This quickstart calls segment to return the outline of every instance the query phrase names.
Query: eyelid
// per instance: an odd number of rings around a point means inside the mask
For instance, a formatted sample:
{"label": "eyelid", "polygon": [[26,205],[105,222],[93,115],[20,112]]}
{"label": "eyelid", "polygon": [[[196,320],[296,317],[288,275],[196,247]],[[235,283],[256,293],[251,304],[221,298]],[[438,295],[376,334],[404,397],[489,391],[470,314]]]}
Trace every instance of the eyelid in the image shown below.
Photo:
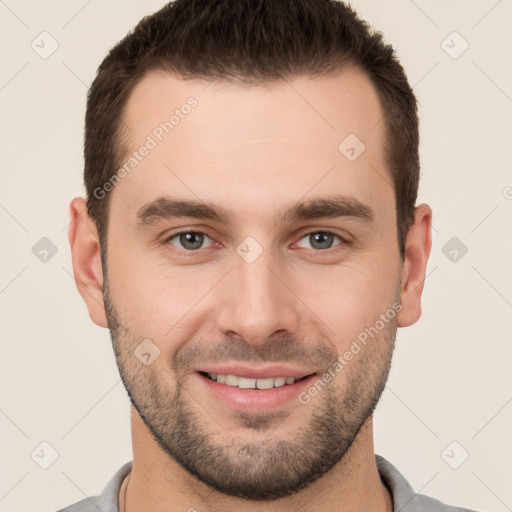
{"label": "eyelid", "polygon": [[[191,228],[187,229],[181,229],[181,230],[168,235],[165,235],[163,239],[163,243],[166,244],[170,243],[171,240],[183,234],[187,234],[192,233],[197,234],[201,234],[209,238],[213,242],[212,245],[217,243],[215,239],[205,230],[200,228]],[[184,253],[191,254],[200,252],[202,249],[206,249],[210,247],[202,247],[198,249],[194,250],[189,250],[175,246],[177,250],[178,250]]]}
{"label": "eyelid", "polygon": [[[326,249],[321,250],[304,248],[319,253],[326,253],[332,250],[336,250],[337,247],[342,246],[350,245],[351,241],[330,228],[325,228],[325,229],[314,227],[303,228],[298,236],[298,240],[293,245],[297,244],[307,236],[318,233],[323,233],[331,235],[339,239],[340,243]],[[188,250],[175,246],[177,250],[181,251],[182,253],[191,254],[199,253],[201,250],[208,249],[219,243],[203,228],[193,227],[195,228],[182,228],[178,231],[164,237],[163,240],[164,245],[168,243],[173,239],[183,234],[190,233],[194,233],[201,234],[209,238],[213,242],[210,247],[204,247],[194,250]]]}
{"label": "eyelid", "polygon": [[300,239],[306,235],[314,233],[328,233],[339,237],[348,243],[354,238],[349,232],[344,229],[338,227],[326,225],[325,226],[319,225],[307,225],[309,226],[304,226],[297,230],[295,236],[300,236]]}
{"label": "eyelid", "polygon": [[313,251],[317,253],[327,253],[332,250],[336,250],[340,246],[345,246],[350,244],[350,240],[336,232],[331,229],[313,228],[309,228],[309,229],[300,233],[298,240],[294,245],[297,244],[304,239],[304,238],[313,234],[319,233],[328,234],[338,238],[340,243],[326,249],[320,249],[322,250],[305,248],[305,249]]}

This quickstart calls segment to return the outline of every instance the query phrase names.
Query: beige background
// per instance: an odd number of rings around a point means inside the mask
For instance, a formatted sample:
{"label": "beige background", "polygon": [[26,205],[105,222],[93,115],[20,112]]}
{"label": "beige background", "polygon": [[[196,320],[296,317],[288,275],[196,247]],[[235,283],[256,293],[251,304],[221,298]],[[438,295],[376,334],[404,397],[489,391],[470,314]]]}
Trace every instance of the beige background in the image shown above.
{"label": "beige background", "polygon": [[[423,177],[420,199],[434,207],[433,247],[426,284],[423,316],[418,325],[399,331],[396,355],[389,382],[375,419],[376,452],[388,458],[409,480],[415,490],[461,506],[497,512],[512,510],[512,349],[510,323],[512,316],[512,179],[510,152],[512,132],[511,1],[354,0],[353,5],[396,46],[421,104]],[[0,306],[2,325],[0,368],[0,511],[51,511],[100,492],[119,466],[131,458],[128,399],[118,375],[107,332],[92,324],[74,284],[66,231],[69,199],[82,193],[82,135],[86,90],[107,50],[142,17],[164,4],[160,1],[95,0],[37,1],[1,0],[0,5],[2,64],[0,72],[0,101],[2,128],[0,215],[3,242],[0,275]],[[45,60],[30,46],[46,30],[60,46]],[[44,264],[31,250],[43,236],[51,240],[58,252]],[[469,250],[454,263],[442,251],[453,236]],[[47,470],[33,461],[50,462],[51,449],[39,444],[46,440],[59,455]],[[465,44],[454,31],[470,44],[458,58],[452,58]],[[467,450],[469,457],[457,470],[449,467],[460,462]],[[51,39],[45,39],[45,50],[51,49]]]}

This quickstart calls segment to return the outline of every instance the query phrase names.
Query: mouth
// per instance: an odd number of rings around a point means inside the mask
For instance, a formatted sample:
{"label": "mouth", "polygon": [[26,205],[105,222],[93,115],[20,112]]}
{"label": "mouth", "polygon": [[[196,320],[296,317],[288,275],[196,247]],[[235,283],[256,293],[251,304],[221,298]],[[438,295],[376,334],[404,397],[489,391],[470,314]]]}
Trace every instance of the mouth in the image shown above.
{"label": "mouth", "polygon": [[264,370],[257,370],[245,368],[225,368],[196,370],[195,374],[199,380],[199,384],[211,399],[224,405],[230,410],[253,413],[272,412],[294,404],[300,405],[298,398],[300,393],[316,379],[317,373],[310,373],[283,367]]}
{"label": "mouth", "polygon": [[228,374],[219,374],[203,372],[199,373],[214,381],[225,385],[242,389],[255,389],[264,390],[291,385],[308,377],[308,375],[301,377],[278,377],[256,378],[250,378]]}

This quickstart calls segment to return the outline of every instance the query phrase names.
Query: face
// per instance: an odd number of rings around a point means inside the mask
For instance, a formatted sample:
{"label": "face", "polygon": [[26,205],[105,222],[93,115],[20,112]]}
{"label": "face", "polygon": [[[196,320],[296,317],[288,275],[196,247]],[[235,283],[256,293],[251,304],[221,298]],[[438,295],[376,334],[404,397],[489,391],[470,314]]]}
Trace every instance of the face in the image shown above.
{"label": "face", "polygon": [[133,404],[148,429],[164,451],[204,483],[224,493],[259,500],[288,495],[316,480],[341,461],[379,400],[390,366],[400,306],[401,260],[398,249],[394,193],[384,160],[382,110],[375,89],[360,71],[349,69],[335,75],[251,87],[220,82],[186,81],[166,73],[152,72],[139,83],[129,100],[124,120],[129,128],[125,161],[130,169],[111,192],[104,299],[119,369]]}

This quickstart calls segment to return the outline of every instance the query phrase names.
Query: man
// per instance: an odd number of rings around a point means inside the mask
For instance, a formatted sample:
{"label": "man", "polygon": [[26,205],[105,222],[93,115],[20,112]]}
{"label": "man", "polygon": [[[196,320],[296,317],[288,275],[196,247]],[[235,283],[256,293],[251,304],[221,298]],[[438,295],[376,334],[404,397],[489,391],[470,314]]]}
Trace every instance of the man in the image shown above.
{"label": "man", "polygon": [[109,328],[120,373],[132,404],[133,461],[119,469],[101,495],[70,506],[66,511],[312,511],[462,511],[414,493],[402,474],[373,450],[372,416],[389,373],[397,328],[414,324],[421,315],[421,295],[431,243],[431,208],[415,204],[419,178],[417,101],[391,48],[345,4],[327,0],[178,0],[145,19],[112,50],[101,65],[88,97],[85,136],[85,182],[88,198],[72,200],[69,236],[77,285],[95,324]]}

